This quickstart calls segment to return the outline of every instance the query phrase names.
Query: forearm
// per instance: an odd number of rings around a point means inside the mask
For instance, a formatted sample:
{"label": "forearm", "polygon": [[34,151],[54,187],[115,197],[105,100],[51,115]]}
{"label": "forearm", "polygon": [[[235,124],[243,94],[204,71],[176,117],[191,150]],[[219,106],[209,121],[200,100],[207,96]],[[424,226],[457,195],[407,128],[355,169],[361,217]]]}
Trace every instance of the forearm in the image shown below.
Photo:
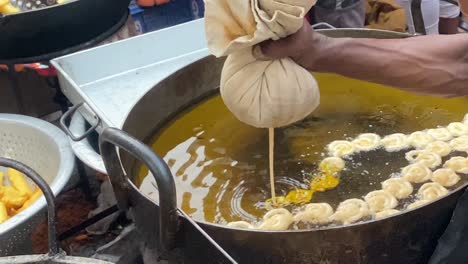
{"label": "forearm", "polygon": [[[404,39],[387,40],[369,39],[321,39],[320,48],[311,54],[311,58],[302,58],[310,62],[310,68],[315,71],[322,72],[331,72],[347,76],[352,78],[361,79],[392,86],[415,92],[423,91],[446,96],[453,96],[468,95],[468,34],[463,34],[443,36],[427,36]],[[316,43],[311,43],[311,49],[317,49]]]}

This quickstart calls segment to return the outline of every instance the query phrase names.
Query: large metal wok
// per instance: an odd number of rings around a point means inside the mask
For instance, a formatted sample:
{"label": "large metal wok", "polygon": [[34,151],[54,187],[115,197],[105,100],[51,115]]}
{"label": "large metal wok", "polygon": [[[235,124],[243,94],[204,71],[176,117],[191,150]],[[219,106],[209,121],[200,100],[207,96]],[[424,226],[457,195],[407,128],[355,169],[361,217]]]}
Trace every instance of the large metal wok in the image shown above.
{"label": "large metal wok", "polygon": [[[210,223],[198,222],[234,259],[240,263],[427,263],[440,237],[447,226],[458,199],[466,186],[462,186],[446,197],[416,210],[382,220],[356,224],[340,227],[293,231],[273,232],[234,229]],[[101,135],[101,149],[105,164],[121,209],[131,210],[143,242],[148,250],[154,253],[154,258],[163,257],[179,262],[194,263],[225,263],[225,258],[196,229],[186,218],[177,213],[176,200],[177,187],[166,164],[154,155],[149,154],[143,145],[136,142],[126,134],[114,129],[106,129]],[[137,139],[145,142],[164,124],[182,110],[195,103],[206,96],[217,92],[223,60],[209,56],[185,67],[159,83],[143,96],[128,115],[121,129]],[[145,196],[132,181],[134,177],[133,173],[140,164],[135,157],[127,152],[133,153],[149,167],[157,181],[160,194],[160,205],[156,204]],[[343,29],[341,30],[323,30],[322,33],[332,37],[377,38],[402,38],[408,35],[391,32],[371,30]],[[128,152],[120,151],[120,159],[126,174],[122,173],[120,163],[113,147],[114,143]]]}
{"label": "large metal wok", "polygon": [[99,42],[107,38],[117,30],[127,20],[129,0],[110,1],[106,0],[72,0],[63,4],[21,13],[0,17],[0,62],[5,64],[47,60],[56,57],[73,52]]}

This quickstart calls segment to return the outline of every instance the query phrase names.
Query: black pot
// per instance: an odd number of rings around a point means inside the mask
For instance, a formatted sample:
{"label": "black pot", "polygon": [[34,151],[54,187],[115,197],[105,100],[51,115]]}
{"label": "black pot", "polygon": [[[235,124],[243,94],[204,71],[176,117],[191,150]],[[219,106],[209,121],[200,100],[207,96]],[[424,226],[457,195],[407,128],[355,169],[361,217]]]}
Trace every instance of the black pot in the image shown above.
{"label": "black pot", "polygon": [[128,7],[130,0],[72,0],[63,4],[6,16],[0,18],[0,63],[8,64],[9,62],[20,63],[39,62],[70,53],[89,46],[103,40],[111,35],[126,21],[128,14]]}

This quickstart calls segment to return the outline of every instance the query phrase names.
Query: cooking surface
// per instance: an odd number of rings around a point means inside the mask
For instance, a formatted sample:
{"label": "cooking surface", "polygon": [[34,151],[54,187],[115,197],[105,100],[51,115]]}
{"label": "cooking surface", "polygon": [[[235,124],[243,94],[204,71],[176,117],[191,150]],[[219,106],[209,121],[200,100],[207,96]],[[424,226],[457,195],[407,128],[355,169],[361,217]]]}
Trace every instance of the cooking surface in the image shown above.
{"label": "cooking surface", "polygon": [[[175,176],[177,186],[179,205],[195,219],[219,223],[241,220],[255,221],[266,212],[263,201],[270,198],[268,175],[268,140],[267,129],[259,129],[247,126],[236,119],[223,104],[220,97],[216,96],[202,102],[195,107],[182,113],[155,136],[151,144],[154,150],[164,158]],[[443,99],[411,95],[397,90],[333,75],[316,75],[321,89],[321,105],[317,111],[303,121],[285,128],[277,129],[275,141],[275,170],[278,195],[284,195],[295,188],[307,188],[309,181],[317,171],[317,163],[326,156],[325,146],[334,140],[345,139],[369,132],[383,136],[397,132],[408,133],[440,125],[444,126],[453,121],[460,121],[468,110],[467,98]],[[347,171],[342,172],[340,185],[334,190],[314,195],[312,202],[329,202],[334,208],[341,201],[350,198],[360,198],[369,192],[380,188],[380,182],[388,178],[402,167],[408,164],[404,157],[404,152],[387,153],[383,150],[376,151],[350,157],[351,162],[347,162]],[[147,173],[142,171],[138,180],[139,185]]]}

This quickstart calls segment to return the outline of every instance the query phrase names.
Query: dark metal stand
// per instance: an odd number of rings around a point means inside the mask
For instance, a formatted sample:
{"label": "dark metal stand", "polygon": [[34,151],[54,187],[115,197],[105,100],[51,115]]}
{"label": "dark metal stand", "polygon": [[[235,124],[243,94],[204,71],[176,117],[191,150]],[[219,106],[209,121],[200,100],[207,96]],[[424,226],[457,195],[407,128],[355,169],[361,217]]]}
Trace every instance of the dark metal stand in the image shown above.
{"label": "dark metal stand", "polygon": [[75,235],[88,227],[113,214],[119,211],[119,209],[117,205],[115,205],[110,207],[98,214],[73,227],[67,230],[59,235],[59,241],[62,241],[67,239]]}
{"label": "dark metal stand", "polygon": [[52,77],[47,77],[47,85],[55,91],[55,95],[53,99],[54,102],[59,105],[61,110],[62,114],[66,112],[71,104],[70,103],[69,101],[63,93],[60,88],[59,82],[57,76],[50,76]]}
{"label": "dark metal stand", "polygon": [[79,181],[78,185],[84,194],[86,198],[86,199],[90,201],[94,199],[96,197],[93,197],[89,181],[86,173],[85,166],[81,161],[77,160],[77,172],[79,177]]}
{"label": "dark metal stand", "polygon": [[15,65],[13,64],[7,64],[8,70],[8,77],[10,81],[12,92],[15,98],[16,103],[18,108],[18,112],[21,114],[25,114],[25,109],[22,94],[19,88],[18,76],[15,69]]}

